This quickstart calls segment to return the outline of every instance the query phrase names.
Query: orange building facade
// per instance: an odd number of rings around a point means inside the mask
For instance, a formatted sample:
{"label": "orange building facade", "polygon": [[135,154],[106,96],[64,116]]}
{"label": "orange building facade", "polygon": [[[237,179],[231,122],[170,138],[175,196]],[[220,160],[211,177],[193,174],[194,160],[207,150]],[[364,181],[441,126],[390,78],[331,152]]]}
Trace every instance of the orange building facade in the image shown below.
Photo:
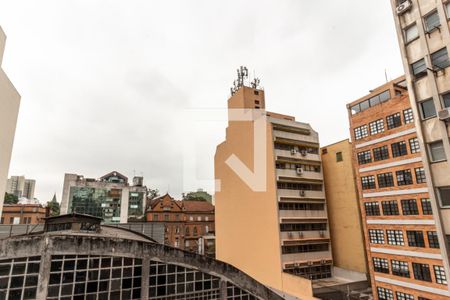
{"label": "orange building facade", "polygon": [[416,131],[413,113],[411,108],[404,78],[400,77],[374,90],[368,95],[348,105],[350,128],[353,144],[353,163],[356,175],[371,279],[375,299],[397,299],[404,300],[449,299],[446,275],[442,260],[445,254],[439,246],[444,239],[436,228],[438,216],[433,216],[433,210],[429,197],[426,178]]}
{"label": "orange building facade", "polygon": [[146,214],[146,218],[147,222],[161,222],[165,224],[165,244],[192,252],[205,254],[214,256],[214,241],[215,221],[214,206],[210,203],[206,201],[186,200],[178,201],[167,194],[152,200],[150,207]]}
{"label": "orange building facade", "polygon": [[1,220],[1,224],[35,224],[44,223],[44,219],[47,215],[47,209],[39,204],[4,204],[3,208]]}

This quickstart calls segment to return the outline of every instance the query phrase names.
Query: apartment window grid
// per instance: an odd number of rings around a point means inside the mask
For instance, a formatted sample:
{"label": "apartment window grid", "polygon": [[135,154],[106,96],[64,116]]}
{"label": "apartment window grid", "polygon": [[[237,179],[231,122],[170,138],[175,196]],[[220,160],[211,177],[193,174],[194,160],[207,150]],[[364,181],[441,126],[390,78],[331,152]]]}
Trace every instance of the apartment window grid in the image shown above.
{"label": "apartment window grid", "polygon": [[168,264],[152,260],[151,259],[149,269],[149,298],[154,299],[213,299],[219,295],[220,295],[220,278],[189,268],[172,264]]}
{"label": "apartment window grid", "polygon": [[397,300],[414,300],[414,296],[410,294],[405,293],[397,291],[396,292],[396,296]]}
{"label": "apartment window grid", "polygon": [[383,258],[373,257],[373,263],[374,271],[378,272],[383,273],[389,274],[389,265],[388,260]]}
{"label": "apartment window grid", "polygon": [[360,152],[357,154],[358,160],[358,162],[360,165],[370,163],[372,162],[371,151],[369,150],[367,151]]}
{"label": "apartment window grid", "polygon": [[392,260],[391,259],[392,274],[397,276],[410,278],[410,272],[408,263],[404,261]]}
{"label": "apartment window grid", "polygon": [[404,123],[406,124],[409,124],[414,122],[414,118],[412,109],[411,108],[407,108],[409,109],[403,110]]}
{"label": "apartment window grid", "polygon": [[400,230],[386,230],[388,244],[393,245],[402,246],[404,245],[404,241],[403,232]]}
{"label": "apartment window grid", "polygon": [[367,125],[363,125],[363,126],[358,127],[354,129],[355,139],[358,140],[364,138],[368,136],[368,129]]}
{"label": "apartment window grid", "polygon": [[437,232],[435,231],[429,231],[427,232],[428,240],[428,244],[430,248],[440,248]]}
{"label": "apartment window grid", "polygon": [[327,243],[316,243],[318,244],[313,244],[293,245],[283,245],[282,248],[282,254],[304,253],[309,252],[324,252],[329,250],[329,244]]}
{"label": "apartment window grid", "polygon": [[418,28],[416,24],[415,23],[413,24],[404,30],[404,36],[406,43],[408,43],[416,39],[419,35]]}
{"label": "apartment window grid", "polygon": [[427,69],[425,59],[421,59],[411,64],[411,70],[413,74],[416,78],[419,78],[427,75]]}
{"label": "apartment window grid", "polygon": [[424,101],[419,102],[420,107],[422,116],[422,119],[427,119],[432,118],[436,116],[436,110],[434,104],[433,99],[429,98],[431,99],[422,100]]}
{"label": "apartment window grid", "polygon": [[379,120],[374,121],[370,123],[369,122],[370,131],[371,135],[373,135],[384,132],[384,124],[383,119],[379,119]]}
{"label": "apartment window grid", "polygon": [[52,258],[47,299],[60,299],[74,295],[74,297],[81,296],[93,297],[98,296],[99,299],[113,299],[122,297],[128,299],[140,299],[141,295],[142,265],[142,260],[125,257],[97,256],[81,255],[53,255]]}
{"label": "apartment window grid", "polygon": [[397,183],[398,186],[410,185],[414,183],[413,182],[411,170],[407,169],[408,170],[402,170],[396,171]]}
{"label": "apartment window grid", "polygon": [[413,271],[414,277],[415,279],[423,281],[432,282],[431,277],[430,269],[428,264],[414,263],[413,261],[412,265],[413,267]]}
{"label": "apartment window grid", "polygon": [[380,214],[380,210],[379,203],[377,202],[366,202],[364,203],[366,215],[369,216],[379,216]]}
{"label": "apartment window grid", "polygon": [[389,153],[387,145],[381,147],[375,148],[373,150],[374,161],[377,161],[389,159]]}
{"label": "apartment window grid", "polygon": [[369,229],[369,237],[370,243],[375,244],[384,244],[385,242],[384,238],[384,234],[383,230],[375,229]]}
{"label": "apartment window grid", "polygon": [[417,153],[421,152],[420,151],[420,147],[419,142],[417,138],[411,138],[410,140],[409,138],[410,151],[412,154]]}
{"label": "apartment window grid", "polygon": [[421,168],[415,168],[416,182],[417,183],[426,183],[426,180],[425,171],[423,167],[419,167]]}
{"label": "apartment window grid", "polygon": [[435,278],[437,283],[447,285],[447,281],[444,267],[443,266],[439,266],[435,265],[433,266],[434,270]]}
{"label": "apartment window grid", "polygon": [[384,215],[399,215],[399,211],[398,204],[396,200],[391,200],[387,201],[382,201],[383,216]]}
{"label": "apartment window grid", "polygon": [[408,245],[411,247],[425,247],[425,245],[424,236],[422,231],[407,231],[407,233]]}
{"label": "apartment window grid", "polygon": [[393,176],[391,172],[386,173],[378,174],[377,175],[378,183],[378,187],[381,188],[390,187],[394,186],[394,181]]}
{"label": "apartment window grid", "polygon": [[375,181],[375,177],[371,175],[369,176],[367,176],[361,177],[362,189],[364,190],[371,189],[375,189],[376,187]]}
{"label": "apartment window grid", "polygon": [[392,290],[385,288],[381,287],[377,287],[377,291],[378,297],[379,300],[394,300],[394,295]]}
{"label": "apartment window grid", "polygon": [[[255,300],[260,299],[256,297],[228,282],[227,285],[227,300]],[[221,294],[217,294],[217,298],[216,297],[208,298],[202,298],[204,299],[218,299],[220,295]],[[200,299],[198,298],[191,298],[194,299]]]}
{"label": "apartment window grid", "polygon": [[426,16],[424,18],[426,29],[428,33],[432,31],[440,26],[440,22],[438,13],[435,9],[434,11],[430,13]]}
{"label": "apartment window grid", "polygon": [[433,215],[432,208],[431,202],[429,198],[423,198],[421,199],[422,213],[424,215]]}
{"label": "apartment window grid", "polygon": [[399,142],[398,142],[391,144],[392,154],[393,157],[397,157],[406,155],[408,154],[407,149],[406,143],[405,141],[401,141]]}
{"label": "apartment window grid", "polygon": [[32,257],[25,257],[9,259],[0,259],[0,299],[35,299],[36,295],[38,280],[41,256],[34,256]]}
{"label": "apartment window grid", "polygon": [[392,129],[398,127],[399,127],[402,125],[400,113],[395,113],[395,114],[387,116],[386,119],[388,129]]}
{"label": "apartment window grid", "polygon": [[443,69],[449,66],[450,64],[450,62],[447,49],[446,47],[443,48],[431,54],[431,58],[433,66],[438,69]]}
{"label": "apartment window grid", "polygon": [[280,231],[284,232],[295,231],[323,231],[327,230],[327,223],[284,223],[280,224]]}
{"label": "apartment window grid", "polygon": [[401,199],[401,203],[403,215],[419,215],[419,211],[416,199],[403,199],[402,201]]}

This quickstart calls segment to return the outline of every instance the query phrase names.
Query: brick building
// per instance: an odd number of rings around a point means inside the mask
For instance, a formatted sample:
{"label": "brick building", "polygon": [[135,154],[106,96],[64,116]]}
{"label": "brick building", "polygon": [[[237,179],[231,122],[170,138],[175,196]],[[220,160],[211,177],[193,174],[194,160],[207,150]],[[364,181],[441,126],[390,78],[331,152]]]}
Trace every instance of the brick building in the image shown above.
{"label": "brick building", "polygon": [[47,215],[47,209],[39,204],[4,204],[1,219],[1,224],[35,224],[44,223],[44,219]]}
{"label": "brick building", "polygon": [[161,222],[165,224],[165,244],[193,252],[211,255],[214,255],[214,240],[213,238],[215,229],[214,226],[214,206],[210,203],[206,201],[186,200],[176,200],[168,194],[154,199],[153,199],[147,212],[146,219],[149,222]]}
{"label": "brick building", "polygon": [[426,178],[413,115],[404,77],[401,77],[373,90],[370,94],[348,105],[351,133],[353,141],[353,157],[359,193],[361,213],[364,227],[369,266],[375,299],[395,299],[413,299],[450,299],[443,259],[445,252],[440,246],[443,238],[437,229],[439,215],[434,213],[428,191]]}

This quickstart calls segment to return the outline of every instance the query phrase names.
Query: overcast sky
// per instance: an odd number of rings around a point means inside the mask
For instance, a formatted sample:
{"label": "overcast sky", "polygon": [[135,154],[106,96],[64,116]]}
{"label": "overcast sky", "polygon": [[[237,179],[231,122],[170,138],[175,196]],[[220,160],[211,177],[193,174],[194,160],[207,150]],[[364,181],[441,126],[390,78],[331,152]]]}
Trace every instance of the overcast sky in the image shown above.
{"label": "overcast sky", "polygon": [[1,0],[0,5],[0,25],[8,36],[3,67],[22,96],[20,111],[9,175],[24,175],[37,180],[36,195],[41,201],[49,201],[55,192],[60,201],[64,173],[75,173],[97,178],[115,169],[131,178],[135,174],[144,176],[146,185],[179,196],[183,190],[212,187],[183,182],[183,163],[186,159],[186,142],[195,146],[195,177],[209,180],[213,175],[213,157],[216,145],[224,139],[225,124],[222,120],[201,124],[193,122],[185,112],[191,110],[224,109],[238,66],[245,65],[260,78],[266,93],[267,110],[293,115],[300,121],[310,123],[319,133],[323,146],[349,137],[346,103],[366,95],[369,90],[385,83],[385,68],[390,80],[403,74],[389,1],[327,0],[218,1],[214,0],[146,1],[45,0],[33,1]]}

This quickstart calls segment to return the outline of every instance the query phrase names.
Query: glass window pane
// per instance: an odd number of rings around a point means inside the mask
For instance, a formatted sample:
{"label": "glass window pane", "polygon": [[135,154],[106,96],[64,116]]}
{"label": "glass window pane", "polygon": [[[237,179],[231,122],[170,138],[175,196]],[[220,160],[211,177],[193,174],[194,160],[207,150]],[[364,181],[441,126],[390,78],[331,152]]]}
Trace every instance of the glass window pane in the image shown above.
{"label": "glass window pane", "polygon": [[406,42],[409,42],[413,40],[418,37],[419,34],[417,25],[415,24],[405,30],[405,38]]}
{"label": "glass window pane", "polygon": [[427,31],[429,32],[440,25],[439,16],[437,11],[434,12],[425,17],[425,22]]}
{"label": "glass window pane", "polygon": [[442,96],[443,100],[444,107],[450,107],[450,93],[448,93]]}
{"label": "glass window pane", "polygon": [[444,149],[443,142],[441,141],[436,141],[438,142],[430,143],[429,146],[431,159],[433,162],[438,161],[446,160],[445,150]]}
{"label": "glass window pane", "polygon": [[432,54],[431,53],[431,58],[433,66],[439,68],[439,69],[443,69],[449,66],[450,64],[450,60],[449,60],[447,48],[442,48],[442,49]]}
{"label": "glass window pane", "polygon": [[442,188],[438,188],[440,200],[441,200],[442,206],[450,206],[450,187],[440,187]]}
{"label": "glass window pane", "polygon": [[423,119],[425,119],[436,116],[436,112],[432,98],[428,100],[426,100],[420,103],[422,115]]}

